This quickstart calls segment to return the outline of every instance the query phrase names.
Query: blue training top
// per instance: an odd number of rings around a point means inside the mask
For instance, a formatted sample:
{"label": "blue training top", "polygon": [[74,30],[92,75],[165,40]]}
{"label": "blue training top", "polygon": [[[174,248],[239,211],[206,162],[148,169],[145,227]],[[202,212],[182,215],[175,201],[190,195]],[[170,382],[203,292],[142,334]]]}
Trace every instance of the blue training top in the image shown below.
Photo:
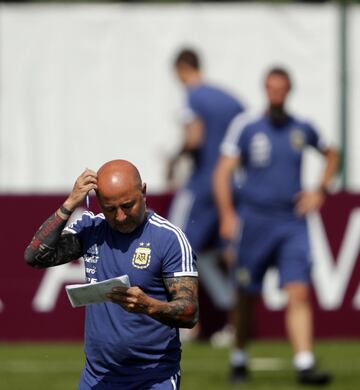
{"label": "blue training top", "polygon": [[[80,218],[64,230],[78,235],[83,248],[86,276],[89,282],[100,281],[125,274],[129,275],[131,286],[137,286],[150,296],[161,301],[168,301],[163,279],[171,277],[197,276],[196,258],[183,232],[163,218],[152,212],[148,212],[145,222],[132,233],[124,234],[112,229],[106,221],[103,214],[96,215],[86,211]],[[118,383],[134,381],[138,375],[141,380],[168,378],[178,371],[181,353],[178,329],[161,323],[144,314],[129,313],[120,306],[111,302],[90,305],[86,306],[85,338],[86,369],[94,376]]]}
{"label": "blue training top", "polygon": [[326,150],[326,146],[320,138],[317,132],[311,124],[290,116],[285,124],[281,126],[275,126],[266,115],[256,116],[246,114],[235,117],[230,126],[221,147],[221,153],[230,156],[240,156],[245,175],[240,192],[240,204],[245,205],[251,205],[257,207],[264,207],[270,211],[283,210],[293,211],[295,203],[295,196],[301,189],[301,164],[305,147],[311,146],[322,152]]}
{"label": "blue training top", "polygon": [[243,106],[231,95],[218,88],[204,84],[201,84],[187,89],[187,106],[188,112],[192,113],[192,116],[198,118],[202,121],[204,131],[203,142],[196,154],[195,159],[195,166],[191,177],[188,184],[202,189],[204,185],[211,188],[212,173],[219,155],[219,147],[227,129],[232,119],[238,114],[244,111]]}

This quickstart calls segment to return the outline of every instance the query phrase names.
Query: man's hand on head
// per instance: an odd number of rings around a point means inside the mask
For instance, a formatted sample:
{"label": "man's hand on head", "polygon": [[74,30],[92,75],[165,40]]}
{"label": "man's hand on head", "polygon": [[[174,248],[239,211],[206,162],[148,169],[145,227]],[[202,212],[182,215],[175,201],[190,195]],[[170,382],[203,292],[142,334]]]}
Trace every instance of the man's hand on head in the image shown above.
{"label": "man's hand on head", "polygon": [[66,209],[70,211],[74,211],[76,207],[80,206],[83,203],[86,196],[91,190],[97,190],[97,173],[90,169],[86,169],[77,179],[70,194],[66,200],[63,205]]}

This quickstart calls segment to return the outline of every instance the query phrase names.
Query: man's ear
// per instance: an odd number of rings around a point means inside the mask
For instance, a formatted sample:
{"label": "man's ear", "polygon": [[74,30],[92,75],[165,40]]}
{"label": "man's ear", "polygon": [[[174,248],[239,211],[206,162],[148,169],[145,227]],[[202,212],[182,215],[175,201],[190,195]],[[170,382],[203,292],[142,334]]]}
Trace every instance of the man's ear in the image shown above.
{"label": "man's ear", "polygon": [[146,197],[146,191],[147,187],[146,183],[143,183],[142,186],[142,190],[141,191],[144,197],[145,195]]}

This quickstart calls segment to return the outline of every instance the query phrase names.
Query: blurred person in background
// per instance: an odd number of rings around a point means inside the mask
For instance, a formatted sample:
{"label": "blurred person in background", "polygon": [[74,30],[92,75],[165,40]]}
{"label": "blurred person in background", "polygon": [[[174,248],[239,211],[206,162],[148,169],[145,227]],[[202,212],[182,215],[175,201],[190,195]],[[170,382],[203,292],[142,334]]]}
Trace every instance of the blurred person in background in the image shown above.
{"label": "blurred person in background", "polygon": [[[181,84],[185,87],[186,101],[181,118],[184,134],[183,142],[180,149],[170,161],[168,169],[168,182],[172,182],[176,165],[183,156],[191,157],[192,162],[191,173],[185,185],[176,192],[168,216],[169,220],[184,230],[194,250],[198,255],[198,265],[200,280],[213,302],[219,309],[227,311],[233,304],[233,290],[228,276],[218,264],[220,243],[218,232],[218,213],[214,200],[212,188],[212,181],[213,171],[219,155],[219,147],[229,123],[238,114],[244,111],[243,105],[233,96],[224,90],[205,82],[198,53],[191,49],[183,48],[175,57],[174,65],[176,74]],[[183,340],[195,338],[199,332],[199,326],[188,332],[182,332]]]}
{"label": "blurred person in background", "polygon": [[[240,383],[248,380],[248,355],[247,350],[251,321],[252,308],[257,296],[261,291],[264,274],[269,267],[274,266],[278,269],[281,287],[287,294],[287,304],[285,318],[288,337],[293,349],[293,363],[297,373],[298,383],[306,385],[320,385],[328,383],[332,377],[327,373],[320,371],[316,368],[313,350],[313,321],[310,301],[311,263],[309,241],[306,217],[309,213],[320,209],[325,200],[330,183],[337,170],[339,158],[337,151],[326,144],[312,125],[288,113],[285,107],[288,94],[292,88],[289,73],[284,68],[273,68],[266,74],[265,83],[267,106],[265,113],[260,115],[245,114],[236,117],[230,125],[221,147],[221,154],[214,176],[214,191],[220,214],[220,234],[225,240],[238,240],[236,260],[233,271],[237,294],[234,322],[236,331],[235,344],[230,357],[232,383]],[[325,163],[323,173],[317,189],[310,191],[301,190],[300,176],[303,153],[307,147],[313,147],[324,156]],[[244,176],[238,206],[234,206],[231,189],[231,177],[241,167]]]}
{"label": "blurred person in background", "polygon": [[[134,390],[141,389],[174,390],[180,388],[180,366],[181,348],[178,328],[194,327],[198,317],[196,257],[182,231],[154,212],[146,210],[146,184],[142,182],[139,172],[133,164],[124,160],[114,160],[104,164],[97,173],[88,169],[78,177],[71,192],[61,207],[54,212],[41,226],[25,251],[25,258],[28,264],[36,268],[52,267],[83,257],[88,283],[98,282],[125,274],[129,276],[131,287],[116,287],[108,294],[109,302],[86,305],[85,346],[86,360],[78,390],[101,389],[113,389]],[[95,215],[87,211],[77,220],[66,227],[66,222],[78,206],[82,205],[87,194],[92,190],[96,191],[98,201],[103,213]]]}

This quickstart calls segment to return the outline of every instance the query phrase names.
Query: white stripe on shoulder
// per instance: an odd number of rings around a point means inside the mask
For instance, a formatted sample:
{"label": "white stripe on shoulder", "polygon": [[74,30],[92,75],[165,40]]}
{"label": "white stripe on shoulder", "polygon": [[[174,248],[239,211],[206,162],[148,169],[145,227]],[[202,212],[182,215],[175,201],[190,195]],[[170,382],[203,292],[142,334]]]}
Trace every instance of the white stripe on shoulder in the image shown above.
{"label": "white stripe on shoulder", "polygon": [[87,215],[92,219],[100,218],[101,219],[105,219],[105,217],[103,213],[94,214],[93,212],[87,210],[87,211],[84,212],[83,215]]}
{"label": "white stripe on shoulder", "polygon": [[192,250],[191,246],[186,237],[185,233],[177,226],[173,224],[166,219],[155,213],[154,212],[153,218],[163,223],[167,224],[177,231],[180,235],[180,236],[184,243],[186,254],[186,261],[185,270],[188,271],[193,271],[192,256]]}
{"label": "white stripe on shoulder", "polygon": [[184,233],[177,227],[164,218],[156,214],[154,214],[150,217],[149,222],[155,225],[169,230],[173,232],[176,236],[180,245],[181,250],[182,254],[182,271],[184,272],[193,271],[192,256],[192,250],[190,245]]}
{"label": "white stripe on shoulder", "polygon": [[238,142],[241,135],[245,127],[251,122],[255,120],[258,115],[253,111],[248,112],[246,111],[235,116],[227,128],[226,133],[222,142],[220,146],[220,153],[224,155],[233,157],[240,155],[240,151],[238,146]]}
{"label": "white stripe on shoulder", "polygon": [[175,230],[162,224],[155,221],[150,218],[149,221],[149,223],[159,227],[167,229],[173,231],[178,237],[179,242],[180,244],[182,255],[182,268],[184,271],[186,264],[186,256],[185,252],[184,247],[179,237],[178,233],[175,232]]}
{"label": "white stripe on shoulder", "polygon": [[77,216],[73,219],[70,217],[70,218],[67,225],[66,226],[63,230],[69,232],[73,234],[77,234],[77,231],[73,229],[73,226],[80,221],[83,217],[85,215],[91,218],[91,219],[95,219],[99,218],[101,219],[105,219],[104,215],[101,213],[95,215],[94,213],[88,210],[86,210],[79,215]]}

